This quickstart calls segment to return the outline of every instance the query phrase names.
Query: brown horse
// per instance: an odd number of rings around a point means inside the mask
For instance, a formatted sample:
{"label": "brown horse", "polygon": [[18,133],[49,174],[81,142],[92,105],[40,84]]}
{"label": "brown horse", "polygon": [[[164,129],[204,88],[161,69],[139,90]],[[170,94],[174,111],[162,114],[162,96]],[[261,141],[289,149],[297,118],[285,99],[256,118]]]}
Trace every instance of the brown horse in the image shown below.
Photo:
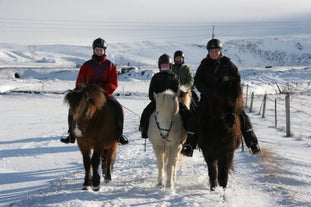
{"label": "brown horse", "polygon": [[76,136],[78,145],[83,157],[83,161],[85,170],[85,175],[83,187],[84,190],[89,189],[92,185],[92,189],[96,191],[100,189],[100,177],[98,170],[101,158],[104,162],[105,169],[103,169],[105,183],[111,181],[111,173],[114,163],[118,144],[116,138],[115,114],[111,106],[107,100],[103,90],[98,86],[94,84],[86,84],[69,91],[66,95],[64,100],[69,106],[73,118],[73,122],[71,127],[72,133]]}
{"label": "brown horse", "polygon": [[240,145],[242,137],[240,126],[240,116],[242,109],[243,102],[242,93],[242,89],[240,81],[240,78],[231,78],[225,77],[215,90],[211,91],[206,102],[201,104],[199,111],[198,122],[198,145],[201,149],[205,160],[207,164],[210,184],[210,189],[214,190],[217,184],[225,189],[227,185],[229,171],[231,170],[235,149]]}

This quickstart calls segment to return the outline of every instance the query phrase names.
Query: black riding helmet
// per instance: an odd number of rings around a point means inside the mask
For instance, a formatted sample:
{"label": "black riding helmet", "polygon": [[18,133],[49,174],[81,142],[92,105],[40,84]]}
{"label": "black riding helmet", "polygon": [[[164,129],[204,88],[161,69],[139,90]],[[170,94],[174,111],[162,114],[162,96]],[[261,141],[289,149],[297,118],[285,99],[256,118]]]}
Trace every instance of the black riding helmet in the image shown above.
{"label": "black riding helmet", "polygon": [[171,68],[172,62],[172,60],[170,56],[166,54],[164,54],[160,56],[158,60],[158,67],[160,70],[160,65],[163,64],[170,64],[170,68]]}
{"label": "black riding helmet", "polygon": [[179,50],[178,50],[176,51],[175,51],[174,55],[174,59],[178,56],[182,57],[183,58],[184,58],[184,54],[183,51]]}
{"label": "black riding helmet", "polygon": [[221,50],[222,48],[222,42],[220,40],[216,39],[210,39],[212,40],[208,41],[207,46],[207,50],[213,49],[217,49]]}
{"label": "black riding helmet", "polygon": [[[184,63],[184,55],[183,51],[179,50],[175,51],[174,55],[174,60],[175,64],[180,65]],[[177,57],[182,57],[182,61],[181,62],[177,62],[175,59]]]}
{"label": "black riding helmet", "polygon": [[92,46],[94,50],[96,47],[97,47],[105,49],[107,48],[106,41],[104,39],[98,38],[94,40]]}

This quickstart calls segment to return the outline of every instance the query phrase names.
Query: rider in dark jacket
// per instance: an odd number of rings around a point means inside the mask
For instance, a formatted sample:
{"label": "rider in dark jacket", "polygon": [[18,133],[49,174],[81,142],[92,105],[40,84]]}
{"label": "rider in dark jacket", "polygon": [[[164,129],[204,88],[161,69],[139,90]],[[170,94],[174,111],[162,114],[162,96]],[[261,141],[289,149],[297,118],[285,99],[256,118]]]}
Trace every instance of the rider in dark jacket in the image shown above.
{"label": "rider in dark jacket", "polygon": [[[142,138],[148,138],[148,133],[147,135],[149,124],[149,119],[152,113],[155,111],[156,107],[155,101],[153,93],[159,93],[163,92],[168,89],[170,89],[178,95],[180,91],[180,81],[176,74],[171,72],[172,62],[171,58],[168,54],[164,54],[159,57],[158,65],[160,72],[157,73],[152,77],[149,88],[149,98],[151,101],[146,107],[143,112],[141,117],[139,129],[142,133]],[[185,126],[190,112],[183,103],[179,104],[181,116],[183,122]]]}
{"label": "rider in dark jacket", "polygon": [[[209,92],[214,90],[217,85],[218,80],[222,80],[226,76],[241,78],[237,67],[233,64],[229,58],[225,56],[221,53],[222,45],[221,41],[217,39],[211,39],[207,45],[208,52],[209,52],[207,57],[203,59],[200,65],[197,70],[196,74],[194,78],[194,84],[200,93],[201,97],[199,104],[198,110],[208,100]],[[260,150],[257,138],[253,130],[252,125],[249,118],[243,110],[240,117],[241,123],[241,130],[246,144],[250,149],[253,154],[258,153]],[[183,148],[184,153],[183,154],[187,155],[192,156],[193,150],[196,146],[196,136],[191,136],[192,140],[187,140],[187,142],[191,144]],[[195,125],[196,121],[192,121],[188,122],[195,124],[189,128],[190,131],[195,131]],[[231,120],[225,120],[229,122],[233,120]],[[194,119],[196,120],[196,116]]]}

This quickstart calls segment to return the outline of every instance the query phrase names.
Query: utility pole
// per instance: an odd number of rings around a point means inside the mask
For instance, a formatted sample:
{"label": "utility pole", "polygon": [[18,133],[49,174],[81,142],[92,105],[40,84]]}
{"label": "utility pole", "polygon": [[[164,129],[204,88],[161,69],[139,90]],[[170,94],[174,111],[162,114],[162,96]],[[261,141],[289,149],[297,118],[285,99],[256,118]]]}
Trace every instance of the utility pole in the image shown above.
{"label": "utility pole", "polygon": [[213,26],[212,35],[212,39],[214,39],[215,35],[215,26]]}

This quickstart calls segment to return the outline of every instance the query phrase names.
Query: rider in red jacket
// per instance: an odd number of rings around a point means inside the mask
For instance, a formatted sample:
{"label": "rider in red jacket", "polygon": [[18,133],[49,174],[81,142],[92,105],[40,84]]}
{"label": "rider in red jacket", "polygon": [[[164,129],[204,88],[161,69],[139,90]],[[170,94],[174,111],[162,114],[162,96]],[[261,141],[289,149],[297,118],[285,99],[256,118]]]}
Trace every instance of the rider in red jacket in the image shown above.
{"label": "rider in red jacket", "polygon": [[[107,59],[105,52],[106,48],[107,48],[105,40],[99,38],[93,41],[93,53],[92,58],[84,63],[80,69],[76,82],[76,87],[82,84],[93,83],[98,85],[105,90],[107,98],[109,103],[113,105],[116,112],[116,117],[117,133],[117,139],[120,144],[127,144],[128,142],[127,138],[123,134],[123,129],[124,119],[122,106],[120,104],[112,95],[118,86],[118,76],[116,67],[111,61]],[[75,143],[75,138],[71,132],[70,126],[72,121],[72,116],[70,112],[68,117],[69,127],[69,135],[66,139],[61,139],[61,142],[68,143]]]}
{"label": "rider in red jacket", "polygon": [[116,68],[114,64],[109,60],[108,60],[106,55],[100,56],[96,56],[98,55],[94,54],[91,59],[84,63],[81,68],[78,75],[76,82],[76,86],[87,83],[95,83],[97,84],[107,92],[107,97],[111,97],[113,92],[115,91],[118,86],[118,77]]}

